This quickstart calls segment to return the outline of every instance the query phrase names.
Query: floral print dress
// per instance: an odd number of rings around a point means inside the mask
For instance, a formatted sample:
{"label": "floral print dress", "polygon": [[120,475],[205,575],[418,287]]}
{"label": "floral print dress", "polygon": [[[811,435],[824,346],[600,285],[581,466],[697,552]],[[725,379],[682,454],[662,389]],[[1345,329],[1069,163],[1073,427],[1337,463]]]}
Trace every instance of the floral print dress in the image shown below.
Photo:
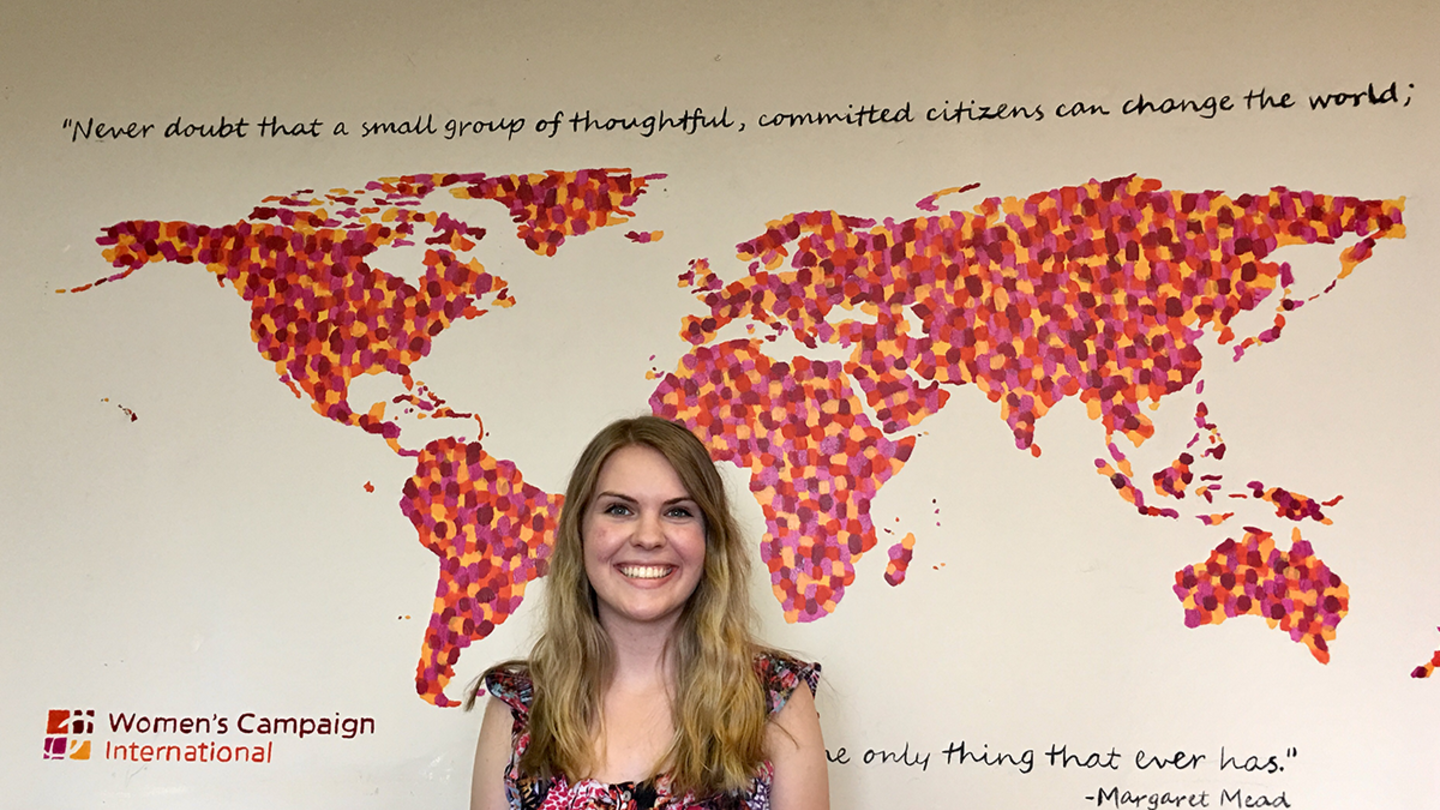
{"label": "floral print dress", "polygon": [[[689,793],[677,796],[671,793],[666,775],[642,782],[605,783],[592,779],[582,779],[572,784],[562,775],[546,781],[519,774],[518,762],[531,740],[528,725],[530,707],[533,700],[533,686],[527,674],[513,671],[496,671],[485,678],[485,689],[509,707],[513,717],[512,754],[505,773],[506,794],[512,810],[730,810],[769,810],[770,790],[773,779],[773,766],[767,761],[762,763],[749,790],[739,795],[722,795],[701,800]],[[820,667],[769,654],[762,654],[756,657],[756,668],[766,691],[769,712],[772,716],[784,706],[795,689],[803,682],[814,693],[818,685]]]}

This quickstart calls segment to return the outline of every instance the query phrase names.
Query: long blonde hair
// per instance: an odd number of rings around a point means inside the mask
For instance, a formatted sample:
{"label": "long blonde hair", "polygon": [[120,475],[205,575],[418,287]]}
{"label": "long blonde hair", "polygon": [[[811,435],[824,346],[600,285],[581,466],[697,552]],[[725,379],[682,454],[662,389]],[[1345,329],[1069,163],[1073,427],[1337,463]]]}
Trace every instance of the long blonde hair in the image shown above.
{"label": "long blonde hair", "polygon": [[504,663],[494,669],[526,667],[535,689],[530,714],[530,744],[519,762],[521,773],[540,778],[584,776],[593,770],[602,695],[612,673],[613,655],[610,639],[598,621],[593,594],[585,569],[581,525],[605,461],[619,448],[642,444],[665,456],[703,515],[707,535],[702,577],[683,610],[669,643],[676,678],[672,715],[675,737],[657,768],[670,776],[672,791],[703,796],[747,790],[762,760],[768,703],[753,660],[760,649],[752,634],[754,615],[748,593],[749,553],[729,508],[722,480],[703,444],[683,426],[655,416],[615,421],[597,434],[580,456],[569,481],[547,576],[541,634],[527,662]]}

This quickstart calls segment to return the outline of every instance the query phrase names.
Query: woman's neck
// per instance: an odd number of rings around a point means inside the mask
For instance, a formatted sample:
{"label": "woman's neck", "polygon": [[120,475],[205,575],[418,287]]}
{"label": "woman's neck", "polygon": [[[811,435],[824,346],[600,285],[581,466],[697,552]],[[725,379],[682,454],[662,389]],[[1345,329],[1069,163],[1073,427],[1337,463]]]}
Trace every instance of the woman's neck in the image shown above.
{"label": "woman's neck", "polygon": [[672,651],[669,644],[676,622],[656,623],[633,623],[602,616],[602,624],[610,640],[613,657],[612,661],[611,682],[645,683],[654,681],[668,684],[673,673],[671,666]]}
{"label": "woman's neck", "polygon": [[671,712],[674,689],[673,656],[668,642],[670,628],[650,626],[634,627],[622,624],[606,628],[610,635],[613,656],[611,673],[602,695],[601,735],[597,742],[595,778],[608,783],[641,781],[662,767],[674,734]]}

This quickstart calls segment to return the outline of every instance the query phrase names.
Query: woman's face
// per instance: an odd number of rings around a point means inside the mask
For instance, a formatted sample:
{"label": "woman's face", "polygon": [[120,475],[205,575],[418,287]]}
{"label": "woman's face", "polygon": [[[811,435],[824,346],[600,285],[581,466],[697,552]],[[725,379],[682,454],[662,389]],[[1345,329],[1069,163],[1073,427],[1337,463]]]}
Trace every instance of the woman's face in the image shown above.
{"label": "woman's face", "polygon": [[581,525],[586,573],[596,595],[600,623],[611,633],[626,630],[647,630],[660,626],[668,633],[700,580],[704,565],[706,532],[703,515],[664,455],[645,445],[629,445],[612,452],[601,468],[595,491]]}

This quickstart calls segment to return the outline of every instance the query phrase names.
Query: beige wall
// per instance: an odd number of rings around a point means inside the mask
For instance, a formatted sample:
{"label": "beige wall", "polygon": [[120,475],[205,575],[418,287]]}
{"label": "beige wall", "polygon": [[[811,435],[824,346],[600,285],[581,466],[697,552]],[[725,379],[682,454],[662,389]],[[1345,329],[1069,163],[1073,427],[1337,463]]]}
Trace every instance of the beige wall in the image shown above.
{"label": "beige wall", "polygon": [[[1439,647],[1436,320],[1435,12],[1426,3],[1079,3],[578,4],[335,4],[268,3],[16,3],[0,37],[0,320],[9,334],[0,357],[0,725],[0,778],[14,807],[454,807],[465,801],[477,718],[417,700],[412,683],[437,569],[395,503],[415,464],[368,435],[321,418],[285,388],[249,339],[247,305],[196,266],[161,262],[82,294],[54,294],[113,273],[94,241],[104,227],[131,218],[233,224],[270,194],[342,188],[398,174],[624,167],[664,175],[635,206],[634,222],[572,239],[551,259],[526,251],[502,207],[478,201],[437,205],[490,230],[474,256],[510,282],[517,305],[450,327],[415,373],[452,405],[483,417],[490,454],[515,461],[534,485],[556,492],[582,442],[609,418],[644,411],[655,382],[686,350],[679,319],[704,310],[674,279],[702,256],[728,281],[746,273],[733,248],[787,213],[825,209],[880,220],[918,216],[917,199],[976,181],[979,189],[939,199],[941,210],[1135,173],[1183,190],[1263,193],[1272,187],[1405,201],[1406,237],[1388,240],[1332,293],[1291,314],[1282,338],[1230,363],[1230,348],[1203,341],[1205,393],[1177,392],[1153,412],[1157,435],[1129,454],[1143,490],[1194,434],[1194,405],[1203,399],[1224,437],[1227,492],[1251,480],[1341,502],[1301,530],[1352,596],[1326,665],[1256,616],[1187,630],[1173,576],[1249,524],[1274,532],[1284,548],[1293,525],[1259,502],[1232,500],[1233,520],[1207,529],[1192,494],[1177,520],[1139,517],[1094,470],[1105,433],[1072,398],[1038,422],[1039,459],[1017,449],[996,405],[967,385],[916,430],[916,453],[873,502],[880,538],[832,616],[789,626],[763,580],[755,585],[769,638],[825,664],[820,706],[831,751],[834,807],[1112,807],[1107,791],[1193,793],[1279,796],[1296,808],[1425,807],[1440,794],[1440,683],[1409,677]],[[205,742],[272,746],[268,763],[121,762],[114,746]],[[570,117],[634,118],[697,107],[736,125],[698,133],[574,132]],[[513,619],[458,659],[456,684],[526,647],[539,580]],[[49,710],[95,709],[89,761],[42,759]],[[373,735],[244,735],[233,726],[252,717],[374,718]],[[774,114],[909,106],[914,123],[762,128]],[[1284,248],[1300,294],[1320,291],[1339,271],[1339,245]],[[117,716],[228,719],[225,735],[113,731]],[[1396,102],[1312,111],[1309,97],[1394,84]],[[1044,111],[1044,120],[925,121],[961,104]],[[907,582],[885,584],[885,549],[911,531],[917,539]],[[167,124],[215,124],[248,121],[247,138],[164,137]],[[521,119],[523,131],[446,138],[445,122]],[[363,137],[364,123],[428,117],[437,133]],[[1196,101],[1201,112],[1123,114],[1138,95]],[[148,135],[87,140],[72,123],[92,119]],[[1220,770],[1226,756],[1276,758],[1280,773]],[[397,385],[378,376],[355,383],[355,402],[388,399]],[[972,754],[1033,758],[1033,766],[961,764],[959,744]],[[739,470],[728,468],[753,532],[764,525]],[[1117,767],[1086,769],[1044,756],[1054,745]],[[1136,766],[1179,751],[1205,755],[1193,769]],[[419,248],[387,255],[390,272],[418,274]],[[1270,301],[1236,324],[1243,337],[1270,324]],[[1262,89],[1293,108],[1245,109],[1245,93]],[[262,138],[266,117],[320,133]],[[777,356],[845,357],[778,340]],[[1107,108],[1111,115],[1056,116],[1075,101]],[[666,234],[647,246],[625,240],[629,229]],[[456,428],[411,420],[407,437]],[[926,766],[883,762],[880,749]],[[560,112],[560,133],[535,132]]]}

